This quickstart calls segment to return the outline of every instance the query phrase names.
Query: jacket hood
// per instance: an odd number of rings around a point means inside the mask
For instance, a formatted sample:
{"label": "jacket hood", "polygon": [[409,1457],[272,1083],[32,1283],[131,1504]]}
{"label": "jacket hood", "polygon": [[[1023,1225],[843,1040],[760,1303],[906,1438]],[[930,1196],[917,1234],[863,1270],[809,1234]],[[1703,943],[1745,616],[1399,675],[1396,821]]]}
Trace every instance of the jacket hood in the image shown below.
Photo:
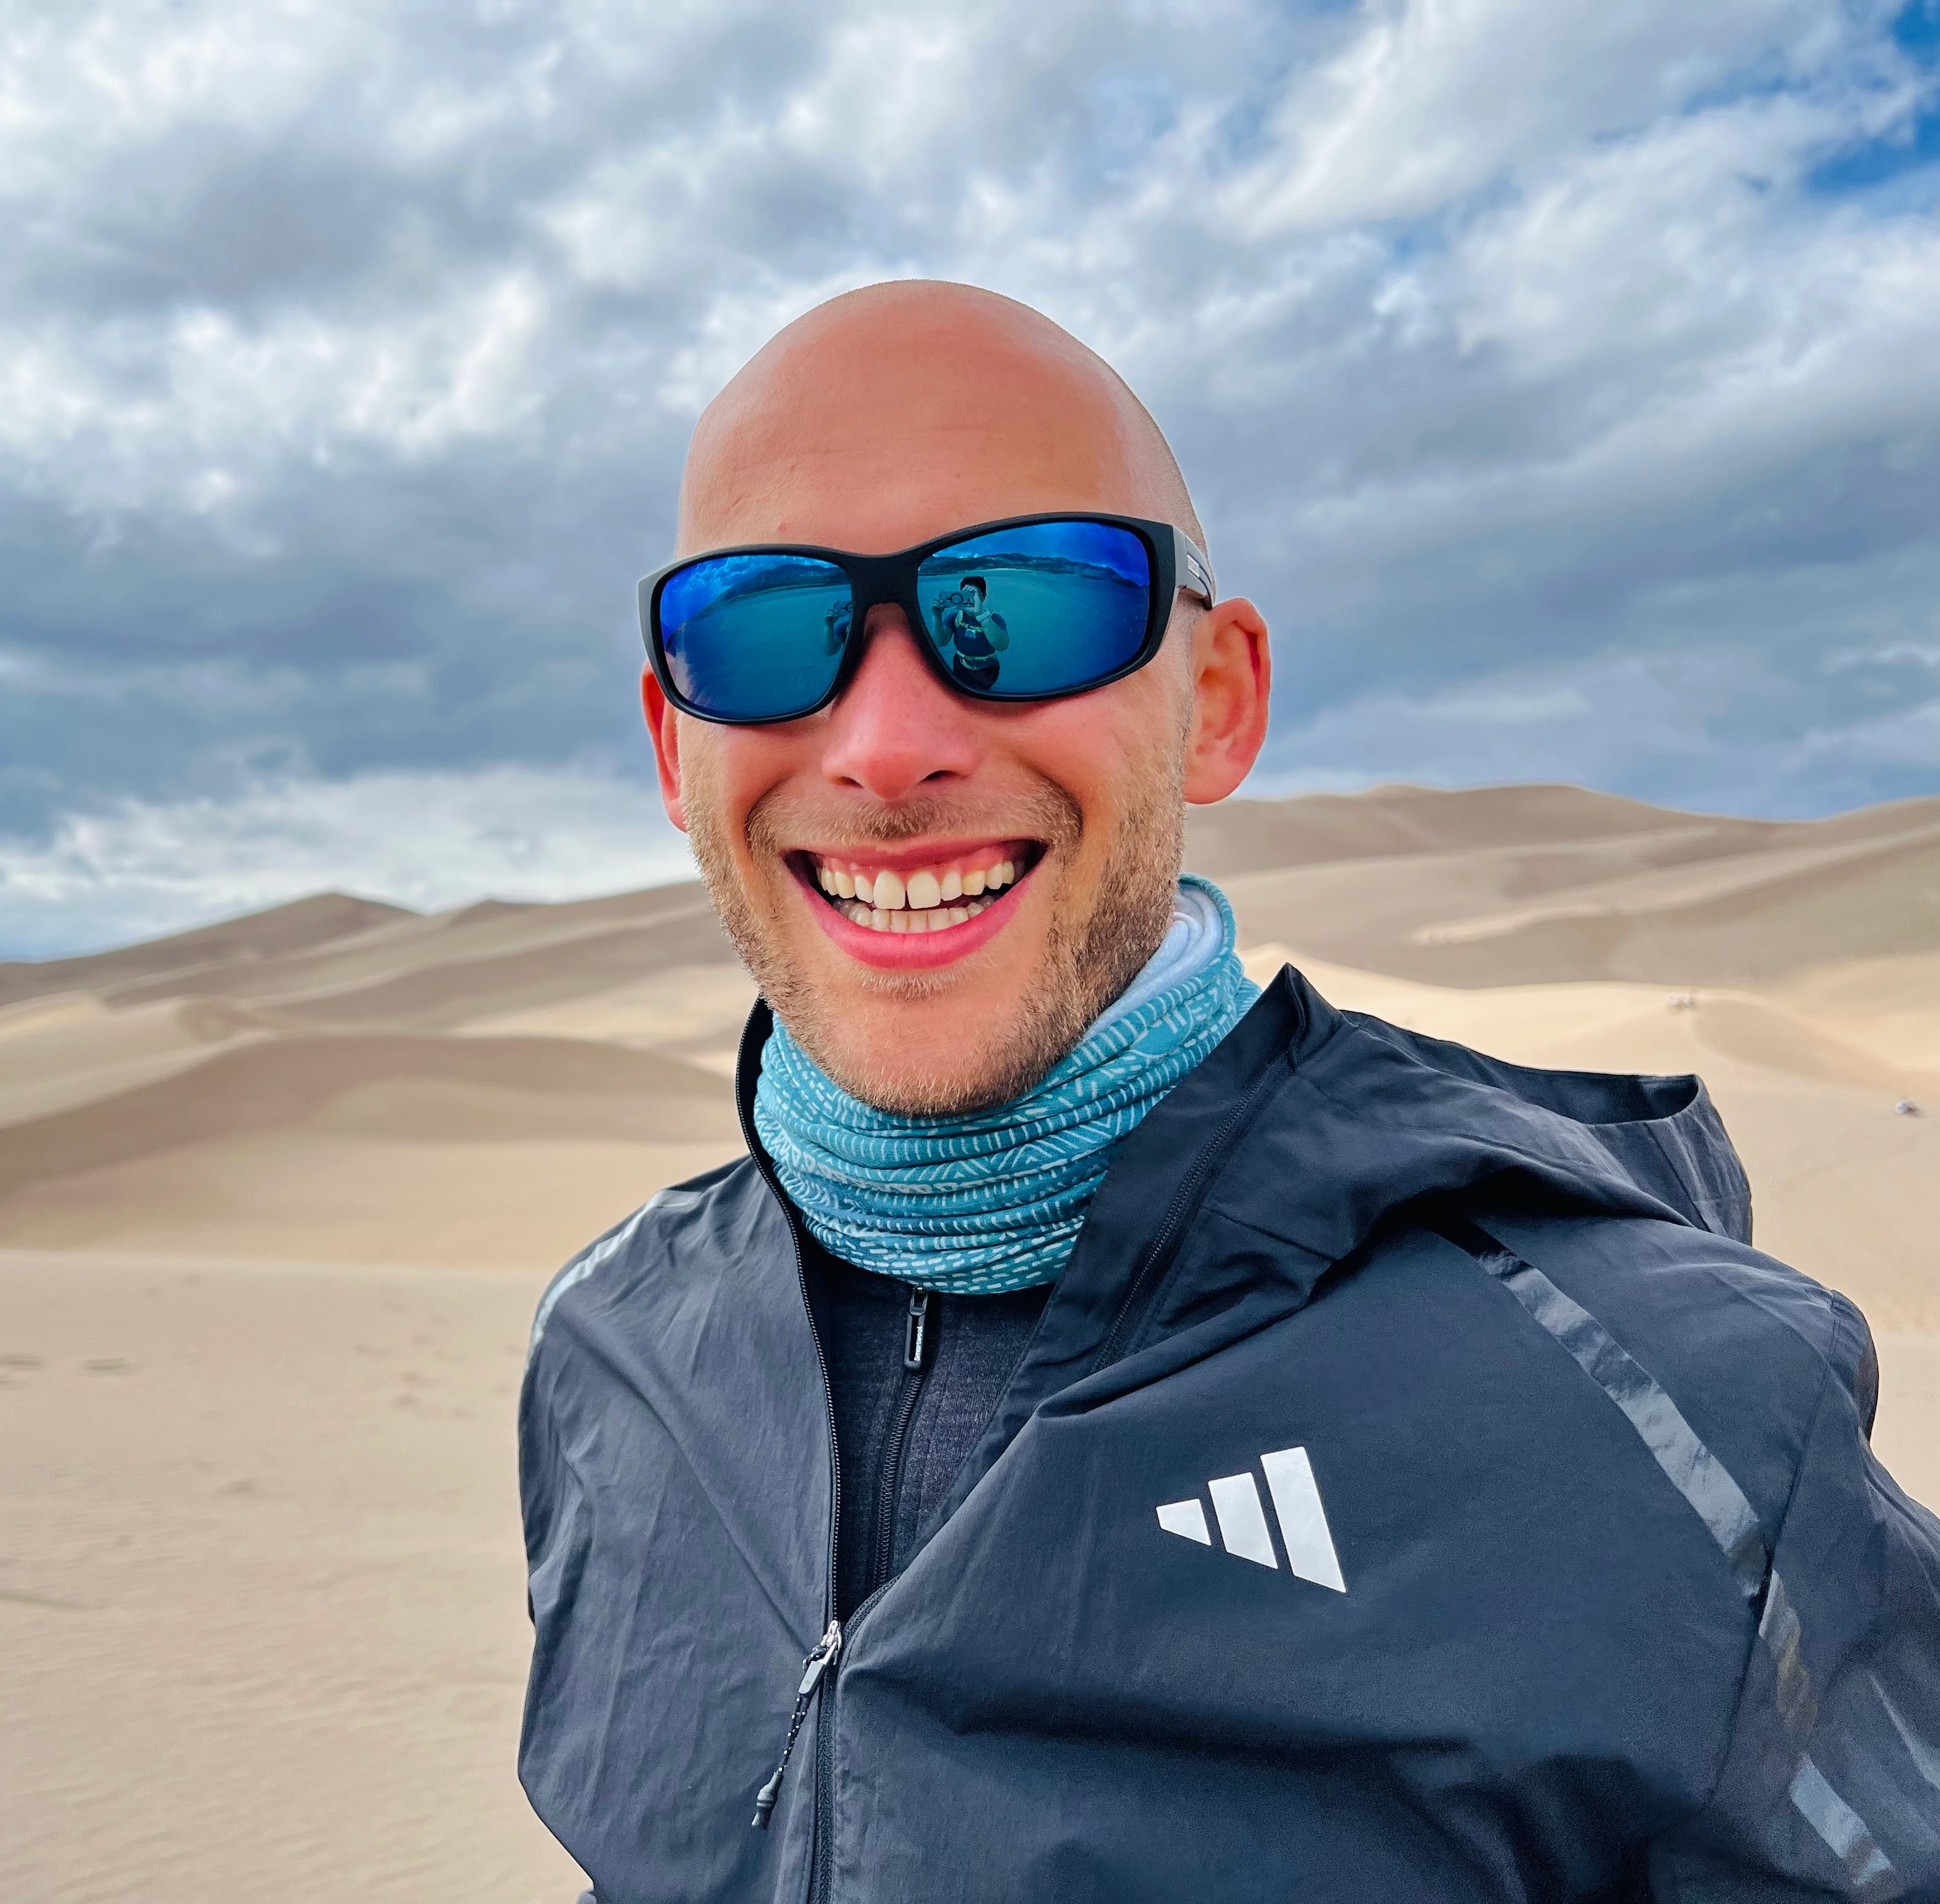
{"label": "jacket hood", "polygon": [[1749,1185],[1716,1111],[1698,1079],[1541,1071],[1512,1065],[1331,1005],[1291,966],[1284,969],[1222,1045],[1127,1139],[1099,1192],[1058,1288],[1059,1334],[1071,1330],[1059,1376],[1100,1370],[1145,1344],[1222,1314],[1231,1328],[1251,1326],[1265,1309],[1303,1304],[1327,1271],[1354,1255],[1385,1223],[1450,1206],[1471,1216],[1518,1213],[1652,1219],[1748,1240]]}
{"label": "jacket hood", "polygon": [[1288,1214],[1312,1249],[1335,1259],[1358,1244],[1387,1210],[1427,1195],[1485,1188],[1563,1211],[1672,1219],[1746,1243],[1750,1229],[1749,1185],[1715,1106],[1698,1077],[1550,1070],[1521,1066],[1361,1014],[1336,1010],[1291,966],[1277,978],[1267,998],[1293,1018],[1287,1056],[1295,1079],[1290,1109],[1301,1130],[1307,1168],[1292,1190]]}

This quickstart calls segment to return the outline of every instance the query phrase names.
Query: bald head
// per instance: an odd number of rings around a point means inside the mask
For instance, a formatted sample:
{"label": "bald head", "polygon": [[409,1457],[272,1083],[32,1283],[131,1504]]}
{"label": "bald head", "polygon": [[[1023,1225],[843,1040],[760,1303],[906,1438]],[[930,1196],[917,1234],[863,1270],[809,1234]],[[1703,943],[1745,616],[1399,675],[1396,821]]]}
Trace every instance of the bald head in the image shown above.
{"label": "bald head", "polygon": [[690,448],[680,498],[679,553],[747,542],[785,539],[881,553],[977,521],[1057,510],[1091,510],[1170,520],[1204,544],[1177,462],[1149,413],[1104,360],[1042,314],[990,291],[941,282],[878,284],[829,301],[786,327],[745,366],[702,413]]}

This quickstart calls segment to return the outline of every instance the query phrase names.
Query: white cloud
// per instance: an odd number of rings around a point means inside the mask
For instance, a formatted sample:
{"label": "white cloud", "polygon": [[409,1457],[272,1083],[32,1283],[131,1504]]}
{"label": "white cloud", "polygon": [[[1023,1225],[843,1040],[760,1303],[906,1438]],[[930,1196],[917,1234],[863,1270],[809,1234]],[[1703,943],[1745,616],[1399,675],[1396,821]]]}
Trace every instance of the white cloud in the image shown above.
{"label": "white cloud", "polygon": [[160,802],[127,800],[102,812],[70,814],[47,841],[0,838],[0,919],[5,919],[4,950],[17,955],[180,929],[327,889],[343,889],[429,911],[483,897],[544,901],[626,889],[694,874],[685,839],[669,825],[651,788],[589,775],[502,767],[470,774],[375,773],[333,782],[291,780],[261,781],[233,797]]}
{"label": "white cloud", "polygon": [[1561,152],[1626,136],[1676,112],[1685,99],[1731,77],[1755,49],[1777,69],[1810,72],[1837,47],[1827,9],[1810,0],[1716,0],[1696,9],[1679,0],[1637,0],[1622,7],[1560,7],[1551,0],[1377,0],[1360,11],[1360,29],[1338,54],[1292,86],[1274,113],[1275,148],[1231,184],[1227,202],[1252,230],[1263,233],[1431,215],[1496,181],[1545,171]]}
{"label": "white cloud", "polygon": [[96,338],[92,350],[50,324],[0,337],[0,439],[20,487],[53,496],[77,513],[217,512],[255,498],[295,463],[325,467],[346,453],[383,455],[408,463],[450,452],[468,438],[505,438],[532,418],[541,398],[530,369],[546,317],[545,291],[529,271],[514,271],[451,291],[429,308],[332,322],[300,310],[247,328],[227,312],[205,307],[185,310],[136,341]]}

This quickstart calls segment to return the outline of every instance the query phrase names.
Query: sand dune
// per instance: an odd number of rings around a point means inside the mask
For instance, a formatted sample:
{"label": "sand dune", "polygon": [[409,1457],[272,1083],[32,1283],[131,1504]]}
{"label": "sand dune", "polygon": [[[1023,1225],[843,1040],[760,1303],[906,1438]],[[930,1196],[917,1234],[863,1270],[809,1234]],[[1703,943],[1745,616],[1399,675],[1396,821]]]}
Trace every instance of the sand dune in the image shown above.
{"label": "sand dune", "polygon": [[[96,957],[1,969],[0,1243],[169,1249],[218,1247],[226,1197],[252,1253],[314,1258],[321,1199],[329,1233],[389,1262],[461,1262],[480,1209],[499,1211],[488,1261],[539,1266],[652,1188],[672,1159],[713,1161],[738,1146],[726,1077],[752,991],[697,883],[561,905],[481,903],[432,917],[336,895]],[[1893,1114],[1902,1099],[1940,1106],[1940,800],[1905,801],[1810,823],[1748,821],[1674,812],[1575,788],[1542,786],[1229,802],[1192,816],[1191,859],[1226,884],[1248,944],[1280,946],[1344,993],[1530,1062],[1703,1071],[1734,1112],[1765,1211],[1816,1274],[1856,1276],[1850,1237],[1881,1233],[1864,1257],[1907,1265],[1892,1316],[1926,1314],[1909,1292],[1926,1274],[1935,1206],[1916,1180],[1931,1121]],[[391,1181],[387,1146],[414,1159],[388,1245],[378,1183]],[[532,1192],[537,1181],[587,1186],[583,1212]],[[1694,992],[1701,1009],[1670,1012],[1666,996]],[[576,1145],[599,1168],[560,1167]],[[1892,1186],[1890,1215],[1866,1206]]]}
{"label": "sand dune", "polygon": [[[547,1271],[657,1188],[739,1152],[729,1074],[752,991],[696,883],[557,906],[485,903],[432,917],[338,894],[93,957],[0,966],[0,1430],[1,1689],[9,1710],[0,1864],[23,1896],[200,1904],[212,1896],[569,1898],[573,1874],[527,1816],[508,1779],[523,1652],[508,1417],[524,1318]],[[1535,1065],[1701,1073],[1748,1164],[1760,1244],[1859,1299],[1878,1335],[1884,1376],[1877,1445],[1909,1488],[1940,1503],[1940,801],[1908,801],[1805,825],[1682,814],[1564,786],[1231,802],[1192,816],[1191,857],[1231,894],[1257,975],[1292,957],[1335,1002]]]}
{"label": "sand dune", "polygon": [[[726,1074],[752,991],[697,883],[562,905],[482,903],[430,917],[337,895],[93,957],[1,968],[0,1243],[44,1246],[81,1238],[138,1250],[217,1247],[227,1196],[255,1253],[314,1258],[320,1195],[346,1215],[325,1225],[386,1261],[422,1261],[427,1210],[438,1214],[429,1261],[454,1262],[480,1210],[499,1213],[489,1259],[535,1267],[654,1188],[672,1159],[712,1161],[738,1146]],[[1795,1239],[1804,1267],[1836,1281],[1899,1263],[1886,1305],[1895,1326],[1925,1327],[1935,1204],[1922,1178],[1933,1120],[1895,1114],[1902,1100],[1940,1109],[1940,800],[1909,801],[1809,823],[1747,821],[1673,812],[1570,786],[1520,786],[1442,793],[1415,788],[1220,806],[1193,815],[1191,858],[1227,885],[1249,945],[1281,947],[1344,996],[1533,1063],[1703,1071],[1734,1117],[1772,1234]],[[386,1147],[410,1158],[389,1246],[375,1184],[391,1180]],[[536,1181],[589,1184],[583,1212],[533,1193]],[[558,1169],[576,1145],[599,1170]],[[1697,1010],[1670,1011],[1671,994],[1700,994]]]}
{"label": "sand dune", "polygon": [[1713,837],[1678,828],[1599,837],[1577,845],[1477,844],[1428,854],[1392,855],[1245,873],[1225,880],[1249,941],[1295,944],[1331,962],[1451,985],[1483,986],[1595,977],[1721,987],[1772,984],[1825,963],[1931,952],[1940,933],[1940,801],[1873,810],[1868,829],[1842,819],[1774,830],[1762,844],[1746,847],[1734,822]]}
{"label": "sand dune", "polygon": [[[1479,788],[1450,792],[1402,784],[1378,787],[1353,795],[1313,795],[1278,801],[1231,800],[1190,814],[1194,865],[1215,879],[1295,866],[1476,850],[1484,847],[1517,849],[1551,846],[1575,850],[1606,841],[1648,840],[1683,841],[1682,852],[1695,856],[1747,847],[1785,835],[1786,824],[1680,813],[1572,786],[1536,784]],[[1654,850],[1673,857],[1679,849],[1661,843]]]}
{"label": "sand dune", "polygon": [[302,1122],[322,1130],[406,1142],[495,1141],[525,1137],[618,1137],[660,1141],[733,1138],[739,1126],[722,1079],[676,1059],[601,1043],[557,1038],[439,1039],[395,1034],[240,1037],[165,1077],[119,1091],[111,1097],[0,1127],[0,1195],[68,1171],[79,1155],[94,1166]]}
{"label": "sand dune", "polygon": [[212,966],[229,966],[246,960],[308,947],[381,928],[385,923],[416,918],[404,908],[337,893],[326,893],[205,927],[97,954],[40,962],[0,963],[0,1005],[45,993],[72,989],[103,991],[117,984],[169,974],[188,975]]}

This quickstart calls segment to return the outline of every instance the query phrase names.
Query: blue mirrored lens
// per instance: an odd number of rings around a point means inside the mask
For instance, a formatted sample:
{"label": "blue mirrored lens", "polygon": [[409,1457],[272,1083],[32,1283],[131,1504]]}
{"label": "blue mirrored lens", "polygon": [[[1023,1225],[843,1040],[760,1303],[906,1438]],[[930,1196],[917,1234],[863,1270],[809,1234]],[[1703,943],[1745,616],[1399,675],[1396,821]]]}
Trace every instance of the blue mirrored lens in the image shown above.
{"label": "blue mirrored lens", "polygon": [[667,669],[680,692],[697,711],[728,719],[775,719],[804,712],[819,701],[832,685],[850,633],[853,591],[840,568],[816,558],[772,553],[708,557],[675,572],[661,587],[657,612]]}
{"label": "blue mirrored lens", "polygon": [[1151,575],[1147,548],[1139,535],[1112,525],[1075,521],[1035,524],[990,531],[950,545],[927,558],[919,567],[919,591],[929,633],[954,677],[964,685],[995,696],[1042,696],[1080,691],[1118,672],[1135,658],[1148,628]]}

